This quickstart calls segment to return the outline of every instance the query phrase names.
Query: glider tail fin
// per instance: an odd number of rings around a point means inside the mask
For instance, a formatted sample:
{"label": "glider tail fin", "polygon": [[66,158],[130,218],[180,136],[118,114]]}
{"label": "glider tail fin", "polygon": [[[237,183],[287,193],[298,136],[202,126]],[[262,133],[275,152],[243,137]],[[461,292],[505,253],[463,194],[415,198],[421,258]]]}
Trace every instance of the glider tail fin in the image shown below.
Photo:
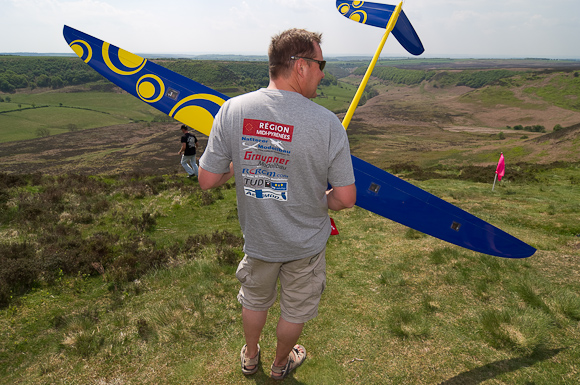
{"label": "glider tail fin", "polygon": [[[339,12],[344,16],[356,22],[385,29],[396,7],[392,5],[376,3],[366,1],[336,0],[336,6]],[[423,46],[417,34],[403,10],[401,12],[397,22],[393,29],[392,33],[399,42],[407,51],[413,55],[421,55],[424,51]]]}
{"label": "glider tail fin", "polygon": [[403,1],[401,1],[394,10],[389,18],[384,35],[363,78],[344,118],[342,123],[345,129],[347,129],[350,123],[350,121],[359,102],[377,61],[389,35],[396,25],[400,14],[401,14]]}

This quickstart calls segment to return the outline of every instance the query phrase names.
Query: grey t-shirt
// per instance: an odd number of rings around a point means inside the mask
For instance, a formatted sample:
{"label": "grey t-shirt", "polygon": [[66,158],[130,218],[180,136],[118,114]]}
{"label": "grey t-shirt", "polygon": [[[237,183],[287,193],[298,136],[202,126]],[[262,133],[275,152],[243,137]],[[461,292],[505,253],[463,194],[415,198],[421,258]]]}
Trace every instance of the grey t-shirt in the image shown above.
{"label": "grey t-shirt", "polygon": [[309,257],[323,250],[331,232],[326,195],[328,184],[338,187],[354,184],[354,177],[349,145],[345,129],[333,113],[295,92],[262,89],[257,91],[230,99],[222,107],[215,118],[206,150],[200,160],[200,166],[207,171],[218,174],[229,172],[229,162],[233,160],[238,201],[238,214],[245,241],[244,252],[251,257],[272,262],[285,262]]}

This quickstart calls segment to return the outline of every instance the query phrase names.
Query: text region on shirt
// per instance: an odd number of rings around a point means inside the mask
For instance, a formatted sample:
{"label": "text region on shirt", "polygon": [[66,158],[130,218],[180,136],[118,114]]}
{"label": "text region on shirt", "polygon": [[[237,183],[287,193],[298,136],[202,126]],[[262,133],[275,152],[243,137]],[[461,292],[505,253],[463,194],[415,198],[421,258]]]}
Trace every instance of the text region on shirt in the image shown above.
{"label": "text region on shirt", "polygon": [[254,153],[253,151],[246,151],[244,154],[243,160],[248,161],[257,161],[264,164],[270,164],[272,163],[284,166],[288,165],[290,161],[289,159],[285,159],[281,157],[265,155],[262,155],[258,153]]}
{"label": "text region on shirt", "polygon": [[280,123],[251,119],[244,119],[243,128],[243,135],[256,136],[260,137],[273,138],[288,142],[292,141],[294,126],[281,124]]}
{"label": "text region on shirt", "polygon": [[249,149],[280,153],[281,154],[290,155],[291,151],[286,149],[283,145],[281,141],[270,138],[269,140],[256,138],[247,136],[242,136],[242,142],[243,150],[251,150]]}
{"label": "text region on shirt", "polygon": [[244,187],[244,192],[245,196],[246,196],[258,199],[273,199],[279,201],[287,201],[288,199],[286,191],[282,192],[275,191],[268,189],[255,189],[247,187]]}
{"label": "text region on shirt", "polygon": [[287,180],[288,179],[288,175],[276,172],[277,171],[266,170],[259,168],[243,168],[242,171],[242,175],[244,176],[253,177],[262,175],[273,179],[283,179]]}

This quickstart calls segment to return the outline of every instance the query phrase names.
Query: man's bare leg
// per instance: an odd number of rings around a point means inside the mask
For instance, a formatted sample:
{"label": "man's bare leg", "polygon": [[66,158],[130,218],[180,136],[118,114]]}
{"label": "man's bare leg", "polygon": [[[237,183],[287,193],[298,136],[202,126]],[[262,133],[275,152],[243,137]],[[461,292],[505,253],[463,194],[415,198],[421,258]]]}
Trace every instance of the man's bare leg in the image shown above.
{"label": "man's bare leg", "polygon": [[277,341],[276,356],[274,362],[274,366],[282,366],[286,365],[290,353],[292,349],[296,344],[303,330],[304,323],[291,323],[281,318],[280,319],[277,326]]}
{"label": "man's bare leg", "polygon": [[[258,352],[258,344],[262,331],[267,319],[267,311],[255,311],[247,309],[243,307],[242,310],[243,325],[246,344],[246,350],[245,354],[247,358],[254,358]],[[246,368],[251,370],[254,366]]]}

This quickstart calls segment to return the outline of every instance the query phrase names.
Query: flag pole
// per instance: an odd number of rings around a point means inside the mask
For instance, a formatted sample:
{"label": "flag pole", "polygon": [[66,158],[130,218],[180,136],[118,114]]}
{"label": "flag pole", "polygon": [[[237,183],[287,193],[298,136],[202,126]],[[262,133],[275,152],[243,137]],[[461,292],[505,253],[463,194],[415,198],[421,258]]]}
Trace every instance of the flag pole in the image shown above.
{"label": "flag pole", "polygon": [[390,33],[391,33],[395,26],[402,8],[403,2],[401,0],[393,12],[386,27],[386,30],[380,43],[357,91],[344,118],[342,123],[345,129],[347,129],[364,91],[382,50]]}
{"label": "flag pole", "polygon": [[495,174],[493,185],[492,190],[493,192],[494,190],[497,178],[497,174]]}

